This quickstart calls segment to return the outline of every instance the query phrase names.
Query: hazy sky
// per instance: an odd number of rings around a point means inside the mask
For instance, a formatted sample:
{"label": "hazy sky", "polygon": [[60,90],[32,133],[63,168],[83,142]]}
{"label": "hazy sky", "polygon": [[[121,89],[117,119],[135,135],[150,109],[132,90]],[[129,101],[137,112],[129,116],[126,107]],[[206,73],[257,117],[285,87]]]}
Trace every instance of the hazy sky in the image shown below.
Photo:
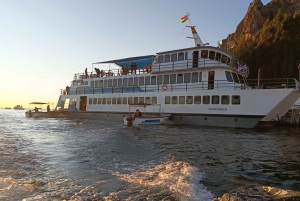
{"label": "hazy sky", "polygon": [[[52,102],[56,105],[61,89],[65,88],[72,80],[75,73],[83,73],[85,68],[92,69],[92,63],[107,60],[154,54],[158,52],[195,46],[193,40],[185,38],[192,35],[187,28],[181,35],[183,29],[188,23],[181,23],[181,17],[190,12],[190,19],[204,43],[208,42],[213,46],[217,46],[217,41],[226,38],[228,34],[233,33],[239,23],[243,19],[252,0],[154,0],[148,1],[142,0],[30,0],[0,0],[0,107],[13,107],[18,104],[28,107],[28,103],[34,101]],[[262,0],[265,6],[271,0]]]}

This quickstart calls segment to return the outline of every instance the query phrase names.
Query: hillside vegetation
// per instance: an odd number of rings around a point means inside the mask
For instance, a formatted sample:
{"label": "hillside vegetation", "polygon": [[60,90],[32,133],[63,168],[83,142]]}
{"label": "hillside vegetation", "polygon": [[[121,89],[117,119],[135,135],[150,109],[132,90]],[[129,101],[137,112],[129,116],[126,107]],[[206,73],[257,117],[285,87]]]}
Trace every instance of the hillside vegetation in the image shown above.
{"label": "hillside vegetation", "polygon": [[250,73],[249,78],[257,78],[257,74],[259,67],[261,70],[261,78],[294,78],[299,79],[299,69],[297,68],[300,63],[300,10],[287,14],[279,10],[273,19],[268,19],[261,28],[252,39],[246,39],[241,37],[237,44],[233,49],[233,52],[239,60],[241,60],[248,64],[250,68]]}

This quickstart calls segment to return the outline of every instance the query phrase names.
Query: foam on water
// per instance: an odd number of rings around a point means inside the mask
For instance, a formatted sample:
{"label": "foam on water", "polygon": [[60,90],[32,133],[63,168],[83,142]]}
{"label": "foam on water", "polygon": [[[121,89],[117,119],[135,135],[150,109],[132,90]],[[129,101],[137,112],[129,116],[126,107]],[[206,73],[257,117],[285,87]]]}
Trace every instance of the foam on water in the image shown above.
{"label": "foam on water", "polygon": [[[201,179],[205,177],[204,173],[199,171],[198,168],[191,166],[189,163],[181,161],[174,161],[171,159],[165,162],[148,169],[143,169],[133,173],[119,175],[121,180],[131,184],[128,189],[124,189],[110,193],[109,195],[105,197],[105,200],[113,200],[119,198],[126,200],[155,199],[159,199],[174,198],[180,200],[213,200],[214,195],[210,192],[200,183]],[[129,197],[125,198],[129,192],[137,192],[135,193],[130,193]]]}

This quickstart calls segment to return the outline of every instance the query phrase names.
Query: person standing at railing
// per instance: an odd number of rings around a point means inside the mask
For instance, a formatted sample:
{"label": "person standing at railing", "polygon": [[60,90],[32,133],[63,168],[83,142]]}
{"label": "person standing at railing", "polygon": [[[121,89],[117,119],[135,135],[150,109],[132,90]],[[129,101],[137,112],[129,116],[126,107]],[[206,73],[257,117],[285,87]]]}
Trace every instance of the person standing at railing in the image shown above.
{"label": "person standing at railing", "polygon": [[85,75],[87,79],[88,77],[88,75],[87,68],[85,68]]}
{"label": "person standing at railing", "polygon": [[124,75],[127,75],[129,70],[127,65],[125,63],[124,70]]}
{"label": "person standing at railing", "polygon": [[134,64],[132,63],[131,62],[130,69],[131,74],[133,74]]}
{"label": "person standing at railing", "polygon": [[133,65],[134,74],[136,74],[137,66],[136,62],[135,64],[134,62]]}
{"label": "person standing at railing", "polygon": [[50,112],[50,107],[51,106],[47,105],[47,112]]}
{"label": "person standing at railing", "polygon": [[68,86],[66,86],[66,95],[70,95],[69,94],[70,87]]}

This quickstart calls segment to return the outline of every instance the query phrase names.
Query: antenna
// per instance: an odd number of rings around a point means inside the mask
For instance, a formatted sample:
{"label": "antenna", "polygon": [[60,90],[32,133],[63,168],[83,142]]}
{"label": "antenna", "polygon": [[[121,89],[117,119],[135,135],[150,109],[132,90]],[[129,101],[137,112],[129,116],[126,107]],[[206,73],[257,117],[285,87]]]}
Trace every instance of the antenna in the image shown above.
{"label": "antenna", "polygon": [[[204,45],[199,36],[195,28],[195,26],[193,26],[189,17],[190,15],[188,12],[186,15],[189,21],[190,25],[191,26],[185,26],[190,28],[191,28],[191,29],[193,36],[194,37],[188,37],[186,38],[194,39],[195,45],[195,47],[204,46]],[[208,44],[207,42],[205,45]]]}

